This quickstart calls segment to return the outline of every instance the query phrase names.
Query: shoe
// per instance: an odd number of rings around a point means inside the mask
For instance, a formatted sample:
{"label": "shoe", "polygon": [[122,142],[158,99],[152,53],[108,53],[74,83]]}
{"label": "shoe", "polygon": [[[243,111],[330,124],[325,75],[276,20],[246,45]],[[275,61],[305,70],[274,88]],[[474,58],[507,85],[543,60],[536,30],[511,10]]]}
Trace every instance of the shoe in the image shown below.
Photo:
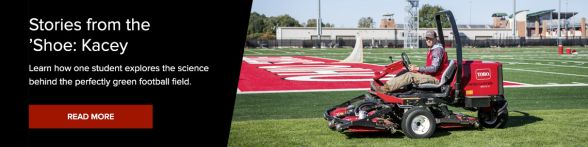
{"label": "shoe", "polygon": [[371,81],[370,83],[370,87],[371,91],[376,91],[377,87],[378,88],[376,84],[375,85],[375,81]]}
{"label": "shoe", "polygon": [[385,93],[384,87],[378,85],[373,81],[370,82],[370,87],[371,91],[377,92],[380,93]]}

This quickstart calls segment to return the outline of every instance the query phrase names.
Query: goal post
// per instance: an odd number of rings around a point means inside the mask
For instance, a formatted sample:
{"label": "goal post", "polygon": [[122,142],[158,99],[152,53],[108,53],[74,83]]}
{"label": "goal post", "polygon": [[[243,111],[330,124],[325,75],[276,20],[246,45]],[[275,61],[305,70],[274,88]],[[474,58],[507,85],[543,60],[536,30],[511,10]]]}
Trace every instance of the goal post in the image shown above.
{"label": "goal post", "polygon": [[341,62],[352,63],[363,63],[363,45],[361,37],[358,34],[356,37],[356,41],[355,46],[353,50],[349,56]]}

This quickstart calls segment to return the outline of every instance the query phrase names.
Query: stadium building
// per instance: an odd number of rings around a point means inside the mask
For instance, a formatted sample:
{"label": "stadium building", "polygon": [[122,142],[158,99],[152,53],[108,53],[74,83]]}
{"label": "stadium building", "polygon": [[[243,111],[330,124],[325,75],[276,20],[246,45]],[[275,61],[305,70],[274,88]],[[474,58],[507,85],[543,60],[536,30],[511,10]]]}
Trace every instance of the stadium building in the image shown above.
{"label": "stadium building", "polygon": [[[389,14],[385,14],[380,22],[379,28],[322,28],[321,42],[323,47],[346,47],[353,46],[356,36],[361,36],[361,38],[367,46],[376,47],[400,47],[405,37],[405,25],[401,24],[396,24]],[[553,10],[544,10],[531,13],[527,10],[518,11],[515,15],[517,29],[515,35],[517,39],[552,39],[557,38],[557,27],[558,13]],[[486,40],[493,40],[493,42],[503,42],[500,40],[512,40],[513,36],[512,28],[513,16],[511,15],[507,18],[507,13],[494,13],[492,16],[492,24],[472,25],[458,25],[461,34],[462,40],[466,45]],[[318,38],[316,28],[312,27],[277,27],[276,34],[275,46],[282,47],[312,47]],[[582,18],[577,21],[569,19],[578,14],[577,12],[561,12],[562,24],[561,23],[562,38],[566,39],[570,38],[586,38],[586,19]],[[452,40],[453,36],[451,32],[450,28],[445,28],[443,33],[446,40]],[[435,28],[420,28],[417,32],[422,41],[425,31]],[[421,46],[424,46],[421,40]]]}

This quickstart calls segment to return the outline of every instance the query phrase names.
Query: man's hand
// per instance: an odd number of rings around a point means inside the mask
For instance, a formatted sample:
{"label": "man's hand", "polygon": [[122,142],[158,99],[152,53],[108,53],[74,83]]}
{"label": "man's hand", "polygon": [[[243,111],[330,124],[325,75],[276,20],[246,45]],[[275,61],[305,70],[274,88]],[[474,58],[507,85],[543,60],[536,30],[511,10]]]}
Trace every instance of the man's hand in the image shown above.
{"label": "man's hand", "polygon": [[418,72],[419,68],[418,66],[411,64],[410,66],[409,64],[410,71],[413,72]]}

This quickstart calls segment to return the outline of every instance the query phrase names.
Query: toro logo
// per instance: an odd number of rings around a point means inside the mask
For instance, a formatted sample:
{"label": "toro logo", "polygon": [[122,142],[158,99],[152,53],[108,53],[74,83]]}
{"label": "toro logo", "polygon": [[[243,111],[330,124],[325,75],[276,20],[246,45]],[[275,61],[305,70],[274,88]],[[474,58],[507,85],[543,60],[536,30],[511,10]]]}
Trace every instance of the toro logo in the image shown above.
{"label": "toro logo", "polygon": [[482,69],[476,69],[475,74],[476,72],[476,79],[479,80],[486,80],[491,79],[491,70],[489,68],[486,68]]}

